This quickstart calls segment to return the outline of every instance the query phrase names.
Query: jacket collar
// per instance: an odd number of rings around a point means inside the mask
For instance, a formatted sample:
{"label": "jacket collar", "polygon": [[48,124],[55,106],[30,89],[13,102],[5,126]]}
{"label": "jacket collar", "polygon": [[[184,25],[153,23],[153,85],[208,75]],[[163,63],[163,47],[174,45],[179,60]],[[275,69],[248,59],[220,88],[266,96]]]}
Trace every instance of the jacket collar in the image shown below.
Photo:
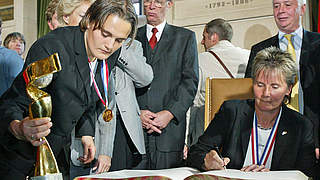
{"label": "jacket collar", "polygon": [[[277,167],[280,162],[281,158],[283,154],[287,148],[287,143],[291,141],[288,141],[293,138],[291,133],[296,131],[293,128],[292,123],[288,118],[287,114],[289,110],[285,104],[282,104],[282,112],[278,126],[275,144],[274,147],[273,155],[272,160],[272,164],[271,166],[273,169]],[[240,114],[241,128],[241,138],[242,152],[243,158],[241,159],[245,159],[248,146],[250,138],[253,121],[254,113],[255,109],[254,108],[254,100],[248,100],[248,105],[244,111]]]}

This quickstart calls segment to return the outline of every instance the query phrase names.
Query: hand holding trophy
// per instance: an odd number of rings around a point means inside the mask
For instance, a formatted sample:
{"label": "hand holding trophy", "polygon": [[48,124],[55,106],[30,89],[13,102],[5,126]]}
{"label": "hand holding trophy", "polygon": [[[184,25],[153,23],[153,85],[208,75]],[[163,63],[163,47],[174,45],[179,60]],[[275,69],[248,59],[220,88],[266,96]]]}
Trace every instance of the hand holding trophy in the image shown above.
{"label": "hand holding trophy", "polygon": [[[60,71],[61,69],[60,61],[57,53],[54,54],[44,59],[35,62],[30,64],[25,70],[23,74],[26,84],[26,89],[27,93],[32,100],[32,102],[29,106],[29,115],[30,119],[49,117],[51,116],[52,109],[51,96],[47,93],[39,89],[44,88],[48,86],[51,82],[53,77],[53,73]],[[59,171],[57,163],[53,153],[48,142],[44,136],[40,141],[46,141],[38,147],[37,153],[37,157],[35,169],[35,175],[30,179],[37,180],[63,180],[62,175]]]}

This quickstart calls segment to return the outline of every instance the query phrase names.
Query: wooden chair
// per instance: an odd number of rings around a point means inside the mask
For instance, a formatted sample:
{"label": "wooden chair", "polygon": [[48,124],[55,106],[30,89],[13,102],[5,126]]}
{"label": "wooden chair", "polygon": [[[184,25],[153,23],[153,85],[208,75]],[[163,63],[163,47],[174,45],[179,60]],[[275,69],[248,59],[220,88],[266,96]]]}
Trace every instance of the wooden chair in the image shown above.
{"label": "wooden chair", "polygon": [[214,117],[215,113],[217,113],[220,107],[225,100],[240,99],[249,99],[254,97],[253,92],[253,86],[252,79],[250,78],[220,79],[211,78],[207,78],[206,81],[206,85],[205,108],[205,119],[204,128],[206,129],[210,122]]}

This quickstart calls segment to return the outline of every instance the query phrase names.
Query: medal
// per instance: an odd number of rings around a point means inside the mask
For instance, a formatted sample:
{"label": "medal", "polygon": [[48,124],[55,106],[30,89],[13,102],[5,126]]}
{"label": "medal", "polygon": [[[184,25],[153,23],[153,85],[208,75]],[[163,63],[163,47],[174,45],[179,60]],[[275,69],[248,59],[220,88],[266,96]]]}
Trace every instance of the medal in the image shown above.
{"label": "medal", "polygon": [[105,122],[109,122],[112,120],[113,116],[112,110],[107,108],[108,102],[107,94],[108,86],[108,80],[109,78],[107,62],[105,61],[102,66],[101,69],[101,78],[102,78],[105,95],[105,101],[102,97],[98,87],[95,81],[93,73],[91,69],[91,66],[90,61],[88,61],[90,66],[90,71],[92,82],[93,80],[94,87],[96,91],[99,98],[105,107],[105,109],[102,114],[102,117]]}
{"label": "medal", "polygon": [[103,115],[102,116],[104,121],[107,122],[111,121],[113,117],[113,115],[112,110],[108,109],[106,109],[103,111]]}
{"label": "medal", "polygon": [[270,153],[274,145],[278,127],[279,120],[281,116],[282,111],[282,107],[273,126],[268,138],[262,154],[263,155],[259,156],[259,150],[258,133],[258,129],[256,112],[254,112],[253,129],[252,127],[251,134],[251,140],[252,160],[252,164],[262,165],[266,166],[267,162],[269,158]]}

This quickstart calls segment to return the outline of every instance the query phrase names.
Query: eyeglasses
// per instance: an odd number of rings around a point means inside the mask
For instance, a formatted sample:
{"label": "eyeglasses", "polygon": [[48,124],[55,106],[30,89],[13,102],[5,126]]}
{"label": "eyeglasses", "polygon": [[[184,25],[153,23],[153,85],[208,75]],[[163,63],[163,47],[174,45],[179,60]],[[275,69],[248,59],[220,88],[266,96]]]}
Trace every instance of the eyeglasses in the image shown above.
{"label": "eyeglasses", "polygon": [[159,0],[144,0],[144,6],[150,6],[153,2],[155,6],[155,7],[160,8],[164,6],[165,6],[165,1]]}

